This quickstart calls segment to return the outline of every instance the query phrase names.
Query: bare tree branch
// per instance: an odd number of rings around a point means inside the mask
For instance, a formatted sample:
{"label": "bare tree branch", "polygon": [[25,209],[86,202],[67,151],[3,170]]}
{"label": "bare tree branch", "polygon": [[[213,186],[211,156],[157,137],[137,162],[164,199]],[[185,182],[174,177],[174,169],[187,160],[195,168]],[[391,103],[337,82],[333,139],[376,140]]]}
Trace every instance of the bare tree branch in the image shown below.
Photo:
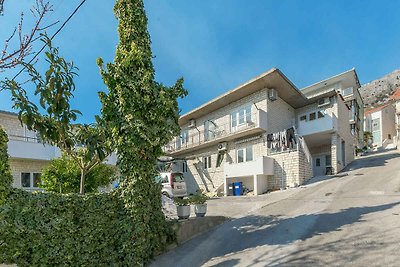
{"label": "bare tree branch", "polygon": [[[25,58],[29,56],[33,53],[32,48],[33,43],[39,38],[41,33],[58,22],[52,23],[48,25],[42,25],[45,15],[49,12],[53,11],[52,6],[49,1],[44,2],[43,0],[36,0],[35,4],[30,10],[32,14],[35,19],[35,23],[33,27],[29,33],[25,34],[23,32],[23,25],[24,15],[25,14],[21,13],[21,17],[17,27],[15,27],[10,37],[5,40],[4,46],[0,53],[0,72],[2,72],[6,69],[14,68],[20,63],[24,62]],[[9,51],[11,41],[15,39],[16,33],[18,36],[18,41],[19,43],[14,50]],[[5,0],[0,0],[0,12],[1,14],[3,4]]]}

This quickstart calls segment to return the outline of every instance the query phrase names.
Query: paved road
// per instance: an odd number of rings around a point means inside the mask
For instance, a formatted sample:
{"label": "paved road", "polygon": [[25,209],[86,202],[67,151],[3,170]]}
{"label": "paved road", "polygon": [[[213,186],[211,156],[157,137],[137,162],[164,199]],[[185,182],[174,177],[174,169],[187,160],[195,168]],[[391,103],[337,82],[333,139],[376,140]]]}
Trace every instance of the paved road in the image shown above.
{"label": "paved road", "polygon": [[347,172],[348,176],[332,178],[321,182],[317,182],[298,188],[296,192],[279,201],[268,204],[241,217],[236,218],[218,227],[212,231],[197,237],[177,248],[157,258],[153,266],[282,266],[400,266],[400,154],[394,151],[364,157],[353,162]]}

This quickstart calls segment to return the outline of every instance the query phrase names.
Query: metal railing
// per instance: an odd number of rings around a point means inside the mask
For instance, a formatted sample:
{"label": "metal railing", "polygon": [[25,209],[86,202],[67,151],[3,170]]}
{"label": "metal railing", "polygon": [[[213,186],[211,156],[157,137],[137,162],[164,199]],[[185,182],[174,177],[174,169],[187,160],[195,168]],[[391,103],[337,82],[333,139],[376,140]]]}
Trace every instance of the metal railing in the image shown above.
{"label": "metal railing", "polygon": [[251,129],[256,128],[259,122],[259,112],[251,112],[253,113],[242,116],[238,116],[236,119],[236,125],[232,122],[231,115],[227,114],[228,119],[229,123],[220,124],[218,121],[213,121],[209,120],[208,126],[209,124],[208,130],[204,129],[204,125],[201,126],[200,130],[198,126],[189,130],[189,134],[181,136],[175,137],[169,144],[164,147],[164,151],[168,153],[169,152],[179,151],[179,150],[193,147],[225,137],[229,136]]}
{"label": "metal railing", "polygon": [[9,140],[17,141],[21,141],[33,143],[42,143],[42,140],[40,138],[34,137],[25,136],[15,135],[8,135]]}

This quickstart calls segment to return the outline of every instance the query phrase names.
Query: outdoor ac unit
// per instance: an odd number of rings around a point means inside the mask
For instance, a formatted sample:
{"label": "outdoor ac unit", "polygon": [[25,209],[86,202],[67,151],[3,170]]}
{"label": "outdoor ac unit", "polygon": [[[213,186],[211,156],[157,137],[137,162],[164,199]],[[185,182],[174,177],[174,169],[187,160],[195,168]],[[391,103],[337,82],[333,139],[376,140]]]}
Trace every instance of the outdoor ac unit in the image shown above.
{"label": "outdoor ac unit", "polygon": [[324,97],[326,98],[322,98],[318,100],[318,107],[320,107],[325,106],[330,104],[330,98],[328,97]]}
{"label": "outdoor ac unit", "polygon": [[218,151],[226,151],[227,150],[227,146],[228,146],[227,142],[221,142],[223,143],[219,143],[218,146]]}
{"label": "outdoor ac unit", "polygon": [[192,128],[196,127],[196,121],[194,119],[190,119],[188,123],[188,127],[191,128]]}
{"label": "outdoor ac unit", "polygon": [[272,101],[273,101],[277,100],[278,96],[277,90],[272,88],[273,89],[269,89],[268,94],[268,98]]}

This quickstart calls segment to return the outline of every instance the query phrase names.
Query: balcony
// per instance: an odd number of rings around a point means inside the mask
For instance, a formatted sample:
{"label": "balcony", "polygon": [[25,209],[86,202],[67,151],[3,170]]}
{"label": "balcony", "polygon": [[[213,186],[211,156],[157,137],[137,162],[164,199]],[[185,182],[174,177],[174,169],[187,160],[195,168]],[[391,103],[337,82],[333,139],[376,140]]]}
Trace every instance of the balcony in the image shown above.
{"label": "balcony", "polygon": [[59,148],[49,145],[41,143],[37,138],[28,137],[24,136],[19,136],[9,135],[8,152],[11,158],[27,159],[36,160],[45,160],[47,161],[57,157],[61,157],[61,153]]}
{"label": "balcony", "polygon": [[269,157],[262,156],[252,161],[231,164],[227,163],[224,166],[224,173],[225,177],[241,177],[259,175],[274,175],[274,159]]}
{"label": "balcony", "polygon": [[299,121],[298,129],[297,130],[299,135],[304,136],[305,136],[318,133],[326,133],[333,132],[337,130],[337,118],[336,116],[332,114],[332,115],[325,114],[324,117],[309,121]]}
{"label": "balcony", "polygon": [[197,127],[190,131],[195,133],[190,135],[184,139],[181,137],[177,137],[166,146],[164,148],[165,153],[172,156],[175,156],[181,153],[187,152],[188,150],[199,149],[220,143],[232,140],[249,135],[266,132],[267,126],[266,128],[267,120],[267,113],[262,110],[258,110],[255,112],[251,113],[251,120],[247,119],[244,123],[240,124],[235,127],[232,127],[230,122],[226,124],[216,124],[215,122],[213,129],[208,130],[208,134],[205,134],[204,129],[200,130]]}

